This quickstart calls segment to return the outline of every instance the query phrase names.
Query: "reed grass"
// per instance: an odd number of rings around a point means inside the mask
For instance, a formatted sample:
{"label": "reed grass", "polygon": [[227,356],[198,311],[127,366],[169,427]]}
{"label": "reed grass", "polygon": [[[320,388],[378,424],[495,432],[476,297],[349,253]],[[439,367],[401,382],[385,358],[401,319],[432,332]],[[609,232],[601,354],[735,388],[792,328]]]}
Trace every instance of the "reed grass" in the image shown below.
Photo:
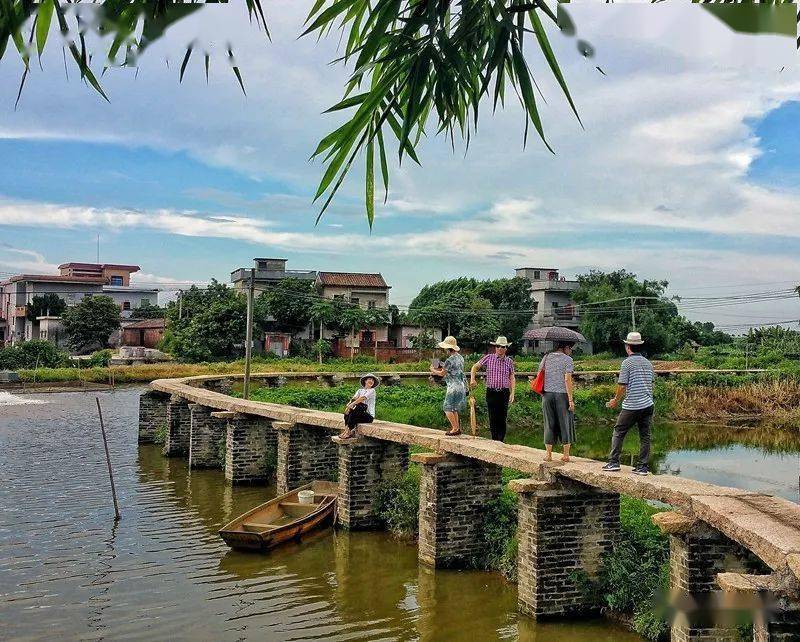
{"label": "reed grass", "polygon": [[798,428],[797,421],[800,417],[800,381],[790,378],[761,380],[736,386],[677,386],[673,388],[673,417],[680,420],[722,420],[745,416],[771,417]]}

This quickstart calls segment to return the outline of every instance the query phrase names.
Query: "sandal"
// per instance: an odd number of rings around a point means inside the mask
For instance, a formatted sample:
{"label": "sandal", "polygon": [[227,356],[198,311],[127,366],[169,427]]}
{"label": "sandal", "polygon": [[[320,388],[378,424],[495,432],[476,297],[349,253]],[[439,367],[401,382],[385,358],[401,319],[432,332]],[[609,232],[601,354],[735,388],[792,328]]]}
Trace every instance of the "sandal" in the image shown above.
{"label": "sandal", "polygon": [[461,430],[460,429],[456,431],[447,431],[445,434],[445,436],[458,436],[462,434]]}

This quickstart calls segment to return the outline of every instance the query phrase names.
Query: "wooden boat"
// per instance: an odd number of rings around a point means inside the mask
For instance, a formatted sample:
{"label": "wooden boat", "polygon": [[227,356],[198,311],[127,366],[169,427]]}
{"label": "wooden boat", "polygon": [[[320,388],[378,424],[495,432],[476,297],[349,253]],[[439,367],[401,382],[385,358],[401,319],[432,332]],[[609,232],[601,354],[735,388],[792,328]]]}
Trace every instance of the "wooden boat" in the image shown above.
{"label": "wooden boat", "polygon": [[[220,535],[232,549],[266,551],[288,541],[298,539],[304,534],[318,529],[335,521],[338,484],[326,481],[314,481],[258,506],[230,522],[219,531]],[[314,501],[310,504],[299,503],[298,493],[304,490],[314,490]]]}

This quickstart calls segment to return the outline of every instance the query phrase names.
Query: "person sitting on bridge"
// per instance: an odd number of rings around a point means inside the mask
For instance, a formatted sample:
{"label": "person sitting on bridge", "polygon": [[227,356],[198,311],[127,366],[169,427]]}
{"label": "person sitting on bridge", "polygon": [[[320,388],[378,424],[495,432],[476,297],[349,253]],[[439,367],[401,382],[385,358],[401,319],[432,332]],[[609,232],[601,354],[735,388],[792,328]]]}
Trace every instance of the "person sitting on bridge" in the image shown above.
{"label": "person sitting on bridge", "polygon": [[346,429],[338,436],[343,439],[349,439],[355,436],[356,426],[361,423],[370,423],[374,421],[375,415],[376,393],[375,388],[379,385],[380,381],[376,375],[369,373],[360,378],[361,387],[356,392],[345,407],[344,412],[344,418]]}
{"label": "person sitting on bridge", "polygon": [[653,391],[655,372],[651,363],[641,353],[644,342],[639,332],[630,332],[624,342],[628,357],[622,363],[615,396],[605,405],[610,408],[615,408],[624,395],[622,409],[614,428],[611,450],[608,463],[602,467],[604,471],[616,472],[621,469],[619,461],[625,436],[634,424],[638,426],[640,442],[640,446],[638,462],[632,472],[639,475],[648,475],[651,437],[651,425],[654,414],[654,402]]}

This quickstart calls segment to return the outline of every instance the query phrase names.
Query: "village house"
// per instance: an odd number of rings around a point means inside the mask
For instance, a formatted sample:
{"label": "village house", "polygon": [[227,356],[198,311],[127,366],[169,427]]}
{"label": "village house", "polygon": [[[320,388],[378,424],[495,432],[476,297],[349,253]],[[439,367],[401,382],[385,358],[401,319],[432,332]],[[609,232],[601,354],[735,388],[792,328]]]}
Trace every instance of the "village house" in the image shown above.
{"label": "village house", "polygon": [[[564,277],[559,275],[558,268],[529,267],[516,268],[516,276],[530,281],[533,312],[531,320],[526,329],[526,333],[536,328],[548,326],[561,326],[578,331],[580,319],[577,307],[571,297],[573,292],[578,289],[579,283],[575,280],[568,280]],[[547,342],[542,342],[529,338],[523,338],[523,351],[541,353],[548,351],[553,347]]]}
{"label": "village house", "polygon": [[130,286],[130,275],[141,268],[130,265],[82,263],[72,262],[59,265],[59,275],[44,275],[22,274],[13,276],[0,283],[0,345],[14,345],[31,339],[45,339],[61,346],[65,344],[65,338],[59,317],[47,313],[32,320],[27,318],[27,305],[37,296],[50,293],[58,296],[69,306],[77,305],[85,296],[100,295],[110,296],[119,306],[121,320],[129,318],[133,309],[147,303],[157,305],[158,289]]}
{"label": "village house", "polygon": [[250,282],[251,274],[255,274],[254,285],[256,289],[263,289],[268,286],[273,285],[286,278],[294,278],[312,281],[316,280],[317,272],[312,270],[286,270],[287,259],[279,258],[255,258],[253,264],[253,268],[240,267],[231,272],[231,282],[235,290],[243,292],[248,288]]}
{"label": "village house", "polygon": [[[318,295],[328,299],[345,301],[365,309],[388,309],[389,287],[380,273],[320,272],[318,273],[315,285]],[[334,333],[328,329],[324,329],[323,338],[334,341],[334,351],[338,352],[345,348],[373,347],[376,345],[389,348],[389,324],[364,328],[356,328],[355,335],[344,337],[339,341]]]}

